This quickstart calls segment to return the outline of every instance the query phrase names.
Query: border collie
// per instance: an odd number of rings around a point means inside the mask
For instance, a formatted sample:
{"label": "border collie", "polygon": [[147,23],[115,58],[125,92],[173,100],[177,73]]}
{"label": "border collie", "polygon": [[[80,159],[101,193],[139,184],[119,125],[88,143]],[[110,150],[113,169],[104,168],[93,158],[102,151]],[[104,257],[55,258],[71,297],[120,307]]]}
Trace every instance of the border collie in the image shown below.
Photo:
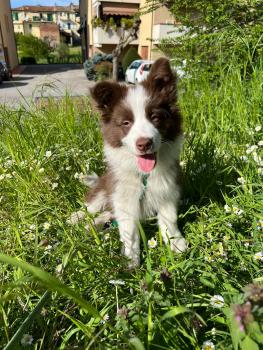
{"label": "border collie", "polygon": [[176,74],[172,71],[168,59],[160,58],[153,65],[147,79],[138,85],[129,87],[123,84],[107,81],[97,83],[91,90],[91,95],[101,116],[101,125],[104,141],[104,149],[107,165],[107,171],[96,182],[87,195],[86,200],[87,211],[91,214],[101,213],[95,220],[95,224],[107,222],[113,218],[117,221],[121,240],[123,244],[124,254],[131,260],[130,267],[134,267],[140,264],[140,237],[138,229],[138,220],[157,214],[159,227],[161,231],[164,242],[170,245],[172,250],[176,252],[186,251],[187,245],[177,226],[177,210],[180,193],[181,172],[179,162],[179,157],[183,138],[181,116],[177,105],[176,86]]}

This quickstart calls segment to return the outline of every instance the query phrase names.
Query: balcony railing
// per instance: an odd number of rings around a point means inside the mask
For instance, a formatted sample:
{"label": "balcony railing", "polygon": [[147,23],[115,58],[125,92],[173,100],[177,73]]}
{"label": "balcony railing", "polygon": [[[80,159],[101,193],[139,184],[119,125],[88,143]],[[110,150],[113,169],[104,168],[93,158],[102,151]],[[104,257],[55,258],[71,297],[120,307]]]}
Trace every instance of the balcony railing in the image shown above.
{"label": "balcony railing", "polygon": [[[101,5],[101,3],[107,2],[107,3],[111,2],[109,3],[123,3],[123,0],[92,0],[92,3],[93,7],[97,7],[97,6]],[[132,4],[140,4],[141,0],[129,0],[125,1],[125,3]]]}
{"label": "balcony railing", "polygon": [[[111,30],[105,31],[103,28],[99,27],[95,27],[97,28],[93,28],[93,42],[95,47],[99,47],[104,44],[117,44],[119,43],[120,35],[121,35],[120,30],[122,29],[118,29],[117,32],[110,29]],[[135,44],[134,45],[138,44],[138,40],[134,40],[131,44]]]}
{"label": "balcony railing", "polygon": [[156,24],[154,25],[153,26],[153,31],[152,36],[153,42],[154,44],[158,44],[162,39],[175,38],[179,37],[185,33],[186,32],[186,28],[179,27],[172,24]]}

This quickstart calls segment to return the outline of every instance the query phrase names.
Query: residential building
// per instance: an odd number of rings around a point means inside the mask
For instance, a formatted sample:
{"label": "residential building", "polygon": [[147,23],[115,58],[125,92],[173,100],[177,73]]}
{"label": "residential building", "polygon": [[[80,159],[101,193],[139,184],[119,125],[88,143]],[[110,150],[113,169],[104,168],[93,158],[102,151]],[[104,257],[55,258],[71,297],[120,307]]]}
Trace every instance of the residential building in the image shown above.
{"label": "residential building", "polygon": [[49,43],[50,46],[55,48],[60,42],[60,32],[59,27],[56,23],[44,21],[33,21],[35,22],[24,21],[23,24],[23,34],[26,35],[30,35],[30,34],[39,38],[40,38],[46,42]]}
{"label": "residential building", "polygon": [[1,0],[0,5],[0,60],[5,61],[10,68],[13,69],[18,65],[18,58],[17,56],[15,40],[11,14],[10,0]]}
{"label": "residential building", "polygon": [[[14,26],[14,30],[16,33],[29,34],[31,31],[31,34],[39,38],[44,39],[43,35],[47,36],[49,41],[54,43],[54,45],[58,43],[57,36],[57,30],[54,25],[54,23],[60,32],[60,40],[70,44],[78,43],[81,40],[78,31],[80,24],[79,7],[71,3],[70,5],[66,6],[27,6],[27,5],[15,8],[12,9],[13,22]],[[55,36],[57,40],[53,40]]]}
{"label": "residential building", "polygon": [[[129,20],[137,13],[144,8],[147,4],[146,0],[80,0],[80,14],[83,30],[86,34],[85,43],[85,47],[89,49],[88,55],[91,56],[97,52],[106,53],[111,53],[114,48],[119,41],[120,35],[120,22],[122,18]],[[129,44],[135,46],[143,59],[155,59],[161,55],[158,49],[159,43],[163,38],[179,36],[178,24],[165,6],[163,6],[152,12],[141,15],[141,23],[138,35],[138,39]]]}

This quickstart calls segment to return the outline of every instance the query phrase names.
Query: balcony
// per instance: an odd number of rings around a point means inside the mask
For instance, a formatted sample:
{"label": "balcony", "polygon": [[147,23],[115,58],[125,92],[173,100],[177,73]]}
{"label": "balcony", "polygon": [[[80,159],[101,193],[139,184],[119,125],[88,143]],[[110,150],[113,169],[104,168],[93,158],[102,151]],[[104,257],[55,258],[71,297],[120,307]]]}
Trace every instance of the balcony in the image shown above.
{"label": "balcony", "polygon": [[162,39],[173,39],[179,37],[185,33],[186,32],[186,28],[179,27],[172,24],[154,24],[153,27],[152,39],[154,44],[159,44]]}
{"label": "balcony", "polygon": [[[103,0],[92,0],[92,3],[93,7],[97,7],[98,6],[102,4],[100,3],[124,3],[124,1],[122,0],[105,0],[107,1]],[[129,0],[125,1],[126,6],[128,4],[140,4],[140,1],[142,0]]]}
{"label": "balcony", "polygon": [[[120,33],[120,29],[117,30],[117,32],[110,29],[111,30],[105,31],[103,28],[99,27],[95,27],[97,28],[93,28],[93,42],[95,47],[101,47],[101,45],[108,44],[113,44],[115,45],[119,43]],[[138,45],[138,40],[134,40],[131,44],[136,45]]]}

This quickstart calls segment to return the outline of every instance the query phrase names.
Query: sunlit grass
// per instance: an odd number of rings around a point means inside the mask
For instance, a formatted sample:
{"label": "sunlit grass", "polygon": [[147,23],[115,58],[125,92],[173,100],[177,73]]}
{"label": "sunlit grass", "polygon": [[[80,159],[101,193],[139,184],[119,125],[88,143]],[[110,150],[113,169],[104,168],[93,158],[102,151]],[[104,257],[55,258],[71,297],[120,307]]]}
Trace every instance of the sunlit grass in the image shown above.
{"label": "sunlit grass", "polygon": [[[263,70],[255,70],[250,79],[244,82],[238,70],[226,70],[217,84],[211,84],[205,76],[194,76],[179,83],[180,105],[183,113],[186,137],[183,155],[185,181],[179,224],[190,245],[188,253],[174,256],[162,242],[155,222],[150,220],[140,230],[142,237],[142,263],[140,268],[132,272],[127,271],[127,262],[121,254],[117,230],[113,227],[95,234],[85,228],[90,219],[86,214],[84,222],[74,225],[67,224],[67,220],[74,211],[83,209],[83,200],[86,188],[81,181],[83,174],[103,171],[102,141],[97,119],[87,98],[73,100],[67,96],[62,100],[46,100],[30,107],[15,110],[6,106],[0,107],[0,229],[1,259],[0,340],[1,348],[7,344],[29,315],[34,314],[21,333],[32,335],[33,341],[25,349],[118,349],[122,348],[151,349],[201,349],[205,341],[210,341],[219,349],[237,349],[236,344],[242,340],[249,342],[242,332],[233,328],[230,305],[244,302],[242,287],[254,281],[262,282],[262,259],[258,253],[262,252],[262,161],[260,157],[262,146],[262,130],[259,125],[262,119],[263,96],[262,92]],[[40,312],[35,315],[34,311],[47,289],[51,292]],[[220,308],[210,301],[215,294],[221,296],[224,300]],[[148,248],[147,239],[156,239],[156,247]],[[262,343],[262,322],[256,340]],[[21,334],[15,340],[18,345],[21,340]],[[6,255],[17,259],[9,259]]]}

